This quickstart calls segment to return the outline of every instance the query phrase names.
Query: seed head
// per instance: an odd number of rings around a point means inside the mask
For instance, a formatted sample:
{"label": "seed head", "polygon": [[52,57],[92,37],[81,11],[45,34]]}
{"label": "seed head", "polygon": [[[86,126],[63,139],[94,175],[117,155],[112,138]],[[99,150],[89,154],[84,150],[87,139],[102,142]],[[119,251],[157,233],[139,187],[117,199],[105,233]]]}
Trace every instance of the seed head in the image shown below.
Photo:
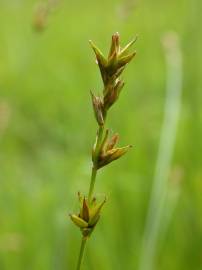
{"label": "seed head", "polygon": [[[135,42],[137,38],[134,39],[129,43],[122,49],[120,46],[120,37],[118,33],[112,35],[111,45],[107,59],[98,47],[90,40],[90,44],[94,52],[96,57],[96,61],[99,67],[103,82],[104,86],[103,96],[103,103],[104,111],[107,111],[117,100],[122,89],[125,83],[121,80],[119,78],[128,63],[133,59],[137,52],[128,53],[130,48]],[[97,123],[102,123],[101,118]]]}
{"label": "seed head", "polygon": [[129,145],[124,147],[119,148],[115,148],[116,143],[117,144],[119,137],[118,133],[114,134],[110,139],[109,136],[109,130],[107,129],[103,140],[102,142],[100,151],[98,157],[96,166],[98,169],[103,167],[115,160],[118,159],[126,153],[128,152],[128,150],[133,146]]}
{"label": "seed head", "polygon": [[96,198],[93,198],[91,202],[89,203],[85,196],[81,196],[80,192],[79,194],[79,200],[81,205],[80,208],[79,214],[70,214],[70,217],[74,224],[78,227],[79,227],[84,237],[88,237],[90,236],[98,221],[100,217],[100,213],[102,208],[106,201],[106,198],[100,202],[97,202]]}

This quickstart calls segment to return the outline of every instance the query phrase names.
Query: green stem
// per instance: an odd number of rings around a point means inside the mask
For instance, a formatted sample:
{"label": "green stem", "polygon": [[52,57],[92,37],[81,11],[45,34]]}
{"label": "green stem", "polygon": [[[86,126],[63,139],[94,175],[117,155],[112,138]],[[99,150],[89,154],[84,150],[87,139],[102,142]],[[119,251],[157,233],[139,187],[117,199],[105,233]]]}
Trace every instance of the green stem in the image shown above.
{"label": "green stem", "polygon": [[75,269],[80,270],[81,268],[81,264],[84,252],[85,246],[87,239],[88,238],[83,237],[81,243],[80,251],[78,259],[77,268]]}
{"label": "green stem", "polygon": [[95,160],[92,168],[91,179],[89,190],[88,196],[88,200],[90,203],[92,196],[93,192],[96,178],[97,173],[97,169],[96,164],[100,150],[101,145],[102,141],[103,133],[104,129],[104,125],[102,126],[100,126],[98,130],[97,141],[95,149]]}
{"label": "green stem", "polygon": [[98,136],[97,134],[98,138],[97,139],[97,143],[95,151],[95,155],[98,156],[100,148],[102,141],[102,137],[104,129],[104,125],[103,125],[99,127],[98,132]]}
{"label": "green stem", "polygon": [[88,201],[90,202],[92,197],[93,192],[96,178],[97,172],[97,168],[93,166],[92,169],[91,179],[89,191],[88,197]]}

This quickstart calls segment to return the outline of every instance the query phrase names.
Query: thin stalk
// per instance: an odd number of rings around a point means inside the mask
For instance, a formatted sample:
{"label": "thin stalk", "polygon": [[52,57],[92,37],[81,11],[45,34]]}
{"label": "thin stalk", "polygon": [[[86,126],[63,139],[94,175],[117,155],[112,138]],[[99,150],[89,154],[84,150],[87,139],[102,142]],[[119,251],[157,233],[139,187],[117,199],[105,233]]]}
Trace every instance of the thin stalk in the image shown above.
{"label": "thin stalk", "polygon": [[[96,160],[95,160],[95,161],[92,168],[91,179],[89,190],[88,196],[88,200],[90,203],[92,196],[93,192],[96,178],[97,173]],[[97,159],[97,157],[99,153],[100,148],[102,140],[103,133],[104,129],[104,125],[99,127],[98,132],[97,143],[95,149],[95,157],[96,157],[95,159]]]}
{"label": "thin stalk", "polygon": [[85,246],[87,239],[86,237],[82,237],[81,245],[79,255],[77,264],[77,268],[75,269],[80,270],[81,268],[81,264],[84,252]]}
{"label": "thin stalk", "polygon": [[104,129],[104,125],[103,125],[99,127],[98,132],[97,142],[95,151],[95,155],[98,156],[100,148],[101,143],[102,141],[102,137]]}
{"label": "thin stalk", "polygon": [[90,202],[92,197],[93,192],[96,178],[97,172],[97,168],[93,166],[92,169],[91,179],[89,191],[88,197],[88,201]]}

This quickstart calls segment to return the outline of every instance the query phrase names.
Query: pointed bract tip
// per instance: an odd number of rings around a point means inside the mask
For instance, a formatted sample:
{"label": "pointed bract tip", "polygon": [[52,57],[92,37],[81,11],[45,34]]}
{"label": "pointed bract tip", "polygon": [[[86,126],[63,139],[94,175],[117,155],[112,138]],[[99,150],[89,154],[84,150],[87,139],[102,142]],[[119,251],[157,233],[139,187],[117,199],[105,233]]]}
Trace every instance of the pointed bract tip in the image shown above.
{"label": "pointed bract tip", "polygon": [[139,36],[137,34],[132,40],[133,44],[138,40]]}
{"label": "pointed bract tip", "polygon": [[119,38],[120,37],[119,32],[115,32],[112,36],[112,38]]}

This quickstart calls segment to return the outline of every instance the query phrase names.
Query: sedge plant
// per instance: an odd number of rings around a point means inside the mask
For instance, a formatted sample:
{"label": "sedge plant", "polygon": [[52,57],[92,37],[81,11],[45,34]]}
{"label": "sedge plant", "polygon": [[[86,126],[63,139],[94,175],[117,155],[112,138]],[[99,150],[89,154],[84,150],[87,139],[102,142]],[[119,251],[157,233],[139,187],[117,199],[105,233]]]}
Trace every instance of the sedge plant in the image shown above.
{"label": "sedge plant", "polygon": [[103,54],[91,40],[90,44],[96,56],[96,62],[100,71],[103,83],[103,90],[102,95],[96,95],[91,92],[92,103],[94,112],[98,127],[96,138],[92,151],[92,167],[91,178],[88,195],[86,197],[78,192],[78,197],[80,205],[80,209],[78,214],[70,214],[70,217],[74,224],[81,230],[82,238],[80,250],[76,269],[80,270],[85,247],[87,240],[92,233],[100,218],[101,210],[106,201],[106,197],[103,201],[98,201],[94,195],[94,188],[97,174],[99,170],[113,161],[118,159],[128,151],[131,145],[128,145],[124,147],[116,147],[119,137],[118,133],[110,135],[109,129],[105,128],[108,112],[112,105],[116,103],[124,86],[124,82],[120,77],[126,66],[135,56],[136,52],[130,53],[129,52],[130,47],[135,43],[136,39],[134,39],[123,48],[120,47],[120,38],[118,32],[112,35],[111,47],[107,58]]}

